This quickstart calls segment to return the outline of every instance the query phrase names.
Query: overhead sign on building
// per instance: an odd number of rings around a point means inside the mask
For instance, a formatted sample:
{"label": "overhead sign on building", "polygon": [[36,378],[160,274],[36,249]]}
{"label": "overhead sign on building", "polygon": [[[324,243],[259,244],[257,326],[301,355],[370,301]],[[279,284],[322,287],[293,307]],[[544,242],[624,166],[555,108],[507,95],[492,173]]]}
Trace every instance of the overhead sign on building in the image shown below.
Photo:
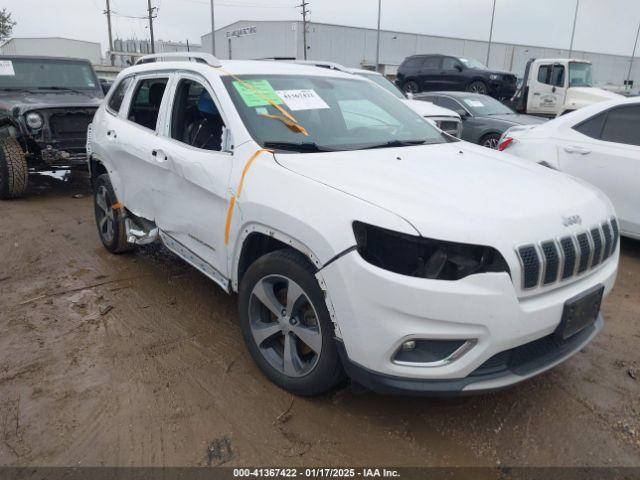
{"label": "overhead sign on building", "polygon": [[235,37],[237,38],[245,36],[257,34],[257,27],[255,26],[250,26],[244,28],[238,29],[231,31],[227,31],[226,34],[227,38],[231,38]]}

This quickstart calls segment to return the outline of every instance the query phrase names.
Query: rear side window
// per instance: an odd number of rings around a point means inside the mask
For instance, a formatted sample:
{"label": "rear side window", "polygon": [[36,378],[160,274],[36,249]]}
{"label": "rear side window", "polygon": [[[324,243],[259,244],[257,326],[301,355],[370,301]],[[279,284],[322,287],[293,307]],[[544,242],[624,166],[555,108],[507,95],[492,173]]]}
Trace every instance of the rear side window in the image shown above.
{"label": "rear side window", "polygon": [[121,81],[115,89],[109,100],[108,104],[108,108],[113,112],[118,113],[120,109],[126,93],[128,88],[132,81],[132,77],[127,77]]}
{"label": "rear side window", "polygon": [[441,58],[439,57],[428,57],[427,59],[426,57],[423,67],[425,69],[439,69],[441,65]]}
{"label": "rear side window", "polygon": [[424,59],[420,57],[416,57],[418,58],[413,58],[406,60],[403,66],[403,67],[408,68],[419,68],[423,65]]}
{"label": "rear side window", "polygon": [[596,139],[600,139],[604,123],[606,116],[606,112],[597,115],[589,119],[584,121],[577,125],[573,127],[573,129],[589,137]]}
{"label": "rear side window", "polygon": [[613,109],[608,112],[602,132],[601,139],[605,141],[640,146],[640,106],[626,106]]}
{"label": "rear side window", "polygon": [[156,130],[157,121],[162,101],[168,80],[168,78],[154,78],[150,79],[143,79],[138,84],[132,99],[128,117],[129,120],[152,130]]}

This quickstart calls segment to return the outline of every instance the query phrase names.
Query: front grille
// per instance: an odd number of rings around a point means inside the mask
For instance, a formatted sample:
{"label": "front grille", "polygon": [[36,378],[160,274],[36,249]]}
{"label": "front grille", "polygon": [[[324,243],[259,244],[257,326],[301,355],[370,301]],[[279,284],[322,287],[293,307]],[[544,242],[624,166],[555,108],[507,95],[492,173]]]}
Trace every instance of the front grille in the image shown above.
{"label": "front grille", "polygon": [[49,117],[49,127],[52,138],[56,139],[75,138],[81,138],[85,139],[88,126],[91,122],[93,117],[93,111],[88,112],[84,111],[82,112],[68,112],[52,113]]}
{"label": "front grille", "polygon": [[520,261],[522,270],[522,289],[528,289],[549,285],[585,273],[588,269],[593,269],[615,253],[619,237],[619,231],[616,219],[612,218],[593,228],[558,240],[548,240],[541,242],[537,245],[532,244],[518,247],[516,251]]}

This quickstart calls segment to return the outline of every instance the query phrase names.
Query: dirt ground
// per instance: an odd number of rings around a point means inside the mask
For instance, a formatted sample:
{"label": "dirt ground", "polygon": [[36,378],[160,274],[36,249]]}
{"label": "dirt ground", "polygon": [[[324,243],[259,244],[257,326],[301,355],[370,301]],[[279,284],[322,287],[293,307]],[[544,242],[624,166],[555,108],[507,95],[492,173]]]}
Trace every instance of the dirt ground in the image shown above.
{"label": "dirt ground", "polygon": [[113,256],[102,248],[94,225],[91,196],[84,178],[66,181],[40,176],[33,178],[28,198],[0,203],[0,465],[63,466],[174,466],[223,465],[295,466],[310,465],[468,466],[501,465],[640,466],[640,242],[625,240],[617,286],[604,305],[606,328],[588,348],[551,372],[510,390],[485,396],[448,399],[386,397],[344,389],[317,399],[294,398],[263,378],[246,351],[237,325],[235,297],[227,296],[215,284],[162,248],[148,248],[131,255]]}

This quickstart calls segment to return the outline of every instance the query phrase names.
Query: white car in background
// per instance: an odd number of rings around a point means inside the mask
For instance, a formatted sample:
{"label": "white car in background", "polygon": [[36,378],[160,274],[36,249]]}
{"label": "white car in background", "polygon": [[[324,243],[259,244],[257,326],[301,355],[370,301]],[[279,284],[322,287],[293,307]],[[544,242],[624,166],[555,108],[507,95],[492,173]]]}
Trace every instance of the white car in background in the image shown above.
{"label": "white car in background", "polygon": [[334,62],[318,61],[308,61],[295,61],[294,63],[317,66],[321,68],[325,68],[355,75],[366,78],[393,95],[404,103],[417,113],[428,120],[432,121],[439,129],[457,138],[461,138],[463,125],[460,114],[452,110],[435,105],[433,102],[410,99],[392,82],[381,73],[370,70],[350,68]]}
{"label": "white car in background", "polygon": [[612,200],[619,219],[621,235],[640,239],[640,98],[630,98],[591,105],[536,127],[514,127],[503,133],[498,150],[504,150],[513,155],[534,161],[580,178],[599,188]]}

